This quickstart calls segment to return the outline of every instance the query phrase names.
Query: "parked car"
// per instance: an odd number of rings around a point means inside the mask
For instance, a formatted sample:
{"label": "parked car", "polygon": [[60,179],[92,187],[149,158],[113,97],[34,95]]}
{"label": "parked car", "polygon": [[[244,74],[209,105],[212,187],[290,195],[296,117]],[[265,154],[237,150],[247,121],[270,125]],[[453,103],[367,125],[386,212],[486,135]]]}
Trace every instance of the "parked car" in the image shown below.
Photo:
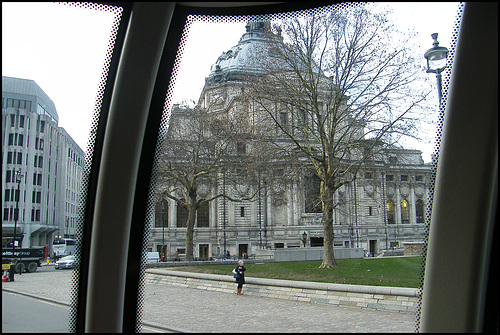
{"label": "parked car", "polygon": [[71,269],[75,268],[76,264],[76,260],[74,255],[70,255],[62,258],[55,262],[55,266],[54,264],[55,269]]}

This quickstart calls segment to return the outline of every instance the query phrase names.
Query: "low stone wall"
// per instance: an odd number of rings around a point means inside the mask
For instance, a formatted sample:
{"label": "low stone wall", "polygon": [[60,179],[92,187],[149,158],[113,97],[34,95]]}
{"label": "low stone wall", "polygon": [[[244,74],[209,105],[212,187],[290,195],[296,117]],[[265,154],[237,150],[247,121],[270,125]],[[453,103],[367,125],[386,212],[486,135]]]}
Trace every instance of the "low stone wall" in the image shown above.
{"label": "low stone wall", "polygon": [[[318,261],[323,260],[323,247],[313,247],[311,248],[283,248],[274,250],[274,262],[299,261]],[[334,258],[338,260],[341,259],[345,259],[364,258],[364,249],[360,248],[334,248]]]}
{"label": "low stone wall", "polygon": [[[403,312],[416,312],[420,290],[412,288],[406,288],[375,286],[349,285],[337,284],[293,281],[245,277],[246,283],[243,290],[243,294],[258,296],[325,304],[382,310],[389,310]],[[232,276],[184,272],[172,270],[156,269],[146,269],[146,282],[161,285],[168,285],[231,293],[235,292],[236,285]]]}

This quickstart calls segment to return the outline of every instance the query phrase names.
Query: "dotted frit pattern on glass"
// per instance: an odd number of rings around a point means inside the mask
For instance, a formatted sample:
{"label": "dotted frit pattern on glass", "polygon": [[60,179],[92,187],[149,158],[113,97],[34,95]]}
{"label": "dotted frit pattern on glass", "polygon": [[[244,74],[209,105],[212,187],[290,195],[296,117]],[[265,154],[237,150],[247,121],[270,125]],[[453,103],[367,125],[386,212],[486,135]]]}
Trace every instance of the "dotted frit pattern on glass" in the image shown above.
{"label": "dotted frit pattern on glass", "polygon": [[[145,230],[144,243],[144,252],[148,243],[152,237],[152,231],[154,215],[154,204],[162,199],[158,191],[162,187],[158,184],[158,161],[163,149],[169,143],[165,143],[165,136],[169,125],[170,111],[172,107],[172,93],[174,88],[178,70],[184,50],[184,45],[188,37],[190,28],[193,22],[198,21],[210,23],[229,23],[268,20],[270,21],[286,19],[311,13],[316,13],[320,14],[336,10],[346,10],[357,4],[343,3],[318,8],[313,10],[305,10],[294,12],[275,14],[243,16],[190,15],[187,20],[178,52],[169,88],[166,97],[157,145],[150,188],[150,193],[146,218],[147,226]],[[436,131],[435,152],[433,163],[432,179],[430,187],[430,195],[427,207],[426,216],[426,229],[424,245],[420,288],[422,289],[424,276],[425,264],[425,258],[427,249],[428,235],[432,204],[435,177],[440,145],[442,128],[444,116],[444,112],[448,90],[449,77],[443,72],[443,106],[440,111],[439,120]],[[452,46],[450,47],[449,64],[452,64],[459,24],[463,5],[459,10]],[[419,300],[416,316],[416,329],[419,330],[420,312],[420,302]],[[143,259],[142,268],[145,268],[145,259]],[[450,65],[447,72],[448,74],[451,67]]]}
{"label": "dotted frit pattern on glass", "polygon": [[[90,173],[90,169],[92,161],[95,139],[100,111],[110,64],[113,52],[116,36],[122,15],[123,9],[120,7],[94,3],[82,2],[74,3],[60,3],[61,5],[74,6],[82,9],[94,11],[106,11],[113,15],[114,19],[108,42],[108,48],[104,58],[104,62],[97,95],[95,99],[95,103],[94,107],[86,153],[84,170],[81,185],[81,194],[78,214],[77,218],[76,241],[75,254],[79,257],[81,249],[83,225],[85,214],[85,206],[87,199],[88,180]],[[78,267],[74,269],[71,290],[71,300],[69,326],[69,332],[75,332],[75,328],[78,298],[80,269]]]}
{"label": "dotted frit pattern on glass", "polygon": [[[158,200],[158,163],[160,155],[166,144],[165,137],[169,124],[173,93],[180,64],[184,51],[184,46],[187,40],[192,22],[199,21],[215,23],[269,20],[269,21],[285,19],[310,13],[324,13],[334,10],[345,10],[357,4],[342,3],[309,10],[277,14],[244,16],[212,16],[200,15],[188,16],[179,46],[169,87],[167,89],[160,127],[150,185],[150,190],[148,200],[148,208],[146,213],[144,235],[142,241],[143,257],[141,261],[141,275],[138,298],[138,322],[136,326],[136,331],[141,332],[142,309],[145,285],[146,253],[147,247],[152,237],[152,231],[154,215],[154,206]],[[116,17],[109,43],[109,46],[98,92],[96,99],[89,140],[86,152],[86,165],[82,190],[81,203],[85,205],[86,197],[86,192],[92,159],[96,133],[109,65],[113,51],[116,35],[120,22],[122,10],[120,7],[88,3],[65,4],[98,10],[112,11]],[[432,184],[430,188],[430,199],[427,206],[426,225],[427,229],[424,243],[423,260],[420,288],[423,289],[423,284],[425,265],[425,258],[427,250],[427,240],[434,187],[434,181],[444,116],[444,106],[440,111],[439,123],[437,127],[435,157],[433,164]],[[74,319],[78,287],[78,269],[75,269],[73,282],[71,318]],[[458,15],[453,44],[450,48],[449,64],[452,63],[463,5],[461,5]],[[445,104],[448,92],[449,76],[443,73],[443,107]],[[82,204],[79,216],[79,228],[77,232],[77,240],[80,241],[85,207]],[[416,321],[416,328],[418,332],[420,320],[420,300],[419,302]],[[80,243],[77,243],[77,249],[81,248]]]}
{"label": "dotted frit pattern on glass", "polygon": [[440,107],[437,127],[436,128],[436,134],[434,152],[432,160],[432,164],[431,181],[429,189],[429,199],[426,210],[425,229],[425,236],[422,253],[421,279],[420,280],[419,289],[421,294],[419,295],[416,313],[416,318],[415,331],[419,333],[420,327],[420,321],[425,274],[425,270],[428,245],[428,239],[429,235],[431,218],[436,176],[440,150],[445,113],[447,101],[451,70],[452,69],[459,31],[460,23],[462,18],[464,3],[457,4],[458,5],[453,34],[447,61],[447,69],[442,74],[443,78],[442,83],[442,103]]}

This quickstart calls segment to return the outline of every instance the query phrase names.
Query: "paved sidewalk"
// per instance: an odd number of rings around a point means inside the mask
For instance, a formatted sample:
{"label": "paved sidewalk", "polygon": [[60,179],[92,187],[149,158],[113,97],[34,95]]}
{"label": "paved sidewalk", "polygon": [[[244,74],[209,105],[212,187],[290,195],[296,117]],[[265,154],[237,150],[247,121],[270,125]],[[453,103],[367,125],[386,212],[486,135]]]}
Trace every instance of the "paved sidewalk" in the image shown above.
{"label": "paved sidewalk", "polygon": [[[293,332],[415,332],[415,314],[334,306],[245,295],[239,296],[234,294],[154,284],[145,285],[142,319],[144,323],[184,332],[269,332],[274,333]],[[2,283],[2,288],[68,303],[70,299],[72,270],[44,271],[43,267],[39,271],[30,274],[16,275],[15,282]]]}

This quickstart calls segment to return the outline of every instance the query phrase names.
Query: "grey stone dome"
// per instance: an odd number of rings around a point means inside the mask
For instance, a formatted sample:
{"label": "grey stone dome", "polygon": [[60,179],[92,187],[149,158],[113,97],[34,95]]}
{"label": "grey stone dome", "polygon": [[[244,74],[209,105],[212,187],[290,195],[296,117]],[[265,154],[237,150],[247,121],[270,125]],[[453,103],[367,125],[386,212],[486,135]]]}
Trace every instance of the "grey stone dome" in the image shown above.
{"label": "grey stone dome", "polygon": [[210,85],[228,81],[240,81],[245,76],[249,74],[257,74],[263,72],[263,65],[269,57],[268,46],[270,30],[270,22],[249,22],[246,26],[246,31],[239,40],[238,44],[222,54],[212,66],[209,76],[206,79],[206,85]]}
{"label": "grey stone dome", "polygon": [[[276,50],[273,50],[270,43],[272,38],[283,39],[280,29],[275,35],[271,30],[271,26],[269,21],[263,22],[249,22],[246,26],[246,31],[239,40],[238,44],[222,54],[212,66],[209,76],[205,80],[205,86],[210,86],[225,82],[234,82],[241,81],[250,75],[256,75],[265,73],[266,69],[277,68],[293,71],[284,61],[280,63],[280,58]],[[320,68],[315,64],[313,64],[313,72],[324,75]],[[298,60],[297,65],[301,65]]]}

